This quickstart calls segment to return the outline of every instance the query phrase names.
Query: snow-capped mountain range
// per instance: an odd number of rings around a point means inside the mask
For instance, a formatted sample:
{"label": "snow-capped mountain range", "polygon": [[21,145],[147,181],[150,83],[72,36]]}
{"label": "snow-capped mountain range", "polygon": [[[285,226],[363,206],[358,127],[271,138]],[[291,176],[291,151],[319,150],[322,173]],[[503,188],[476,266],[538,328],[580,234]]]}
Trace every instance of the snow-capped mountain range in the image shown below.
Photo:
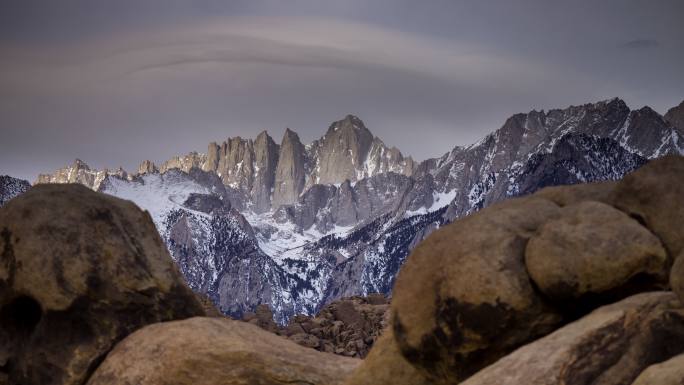
{"label": "snow-capped mountain range", "polygon": [[390,294],[395,275],[413,247],[436,228],[502,199],[532,192],[544,186],[618,179],[651,159],[668,154],[684,154],[683,104],[672,109],[664,117],[647,107],[632,111],[618,98],[580,106],[514,115],[499,129],[469,147],[456,147],[445,155],[418,163],[374,137],[359,118],[350,115],[332,124],[323,137],[305,146],[294,131],[287,129],[279,145],[264,131],[254,139],[231,138],[222,143],[209,143],[206,154],[194,153],[173,158],[158,166],[149,161],[143,161],[136,173],[92,169],[79,160],[70,166],[39,177],[37,183],[81,183],[99,191],[131,200],[148,211],[192,289],[207,294],[223,312],[237,317],[261,303],[270,303],[279,323],[298,313],[312,314],[328,302],[343,296],[380,292]]}

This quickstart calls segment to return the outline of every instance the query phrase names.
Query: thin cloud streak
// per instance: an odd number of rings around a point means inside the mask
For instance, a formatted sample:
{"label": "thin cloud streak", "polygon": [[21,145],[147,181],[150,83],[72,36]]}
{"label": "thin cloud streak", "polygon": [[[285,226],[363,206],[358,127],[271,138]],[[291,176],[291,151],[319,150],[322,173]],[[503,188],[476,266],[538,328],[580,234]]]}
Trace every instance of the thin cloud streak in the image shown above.
{"label": "thin cloud streak", "polygon": [[[512,113],[566,106],[619,96],[637,108],[646,103],[661,111],[682,100],[684,53],[670,49],[677,40],[676,30],[669,34],[630,22],[621,30],[621,19],[613,17],[605,26],[605,15],[586,15],[583,24],[560,22],[542,36],[537,20],[552,26],[553,16],[546,19],[513,7],[514,17],[506,19],[477,19],[502,5],[477,5],[477,12],[451,13],[454,21],[441,25],[439,33],[431,33],[429,24],[413,24],[409,30],[399,28],[415,7],[388,9],[356,21],[354,6],[348,5],[348,18],[312,14],[297,17],[268,12],[268,17],[256,14],[179,17],[180,23],[156,22],[117,30],[111,22],[112,33],[65,33],[78,39],[41,39],[39,25],[29,41],[0,39],[0,91],[3,140],[0,144],[0,172],[34,179],[38,172],[51,170],[79,157],[97,167],[115,167],[121,165],[130,170],[145,158],[158,161],[193,150],[205,151],[206,143],[237,135],[253,137],[264,128],[279,142],[284,127],[293,128],[307,143],[323,134],[331,121],[350,113],[359,115],[379,138],[419,159],[437,156],[457,145],[467,145],[499,127]],[[630,40],[624,36],[652,36],[658,49],[631,49],[620,46]],[[423,19],[446,11],[434,4],[425,5]],[[451,34],[444,27],[455,26]]]}

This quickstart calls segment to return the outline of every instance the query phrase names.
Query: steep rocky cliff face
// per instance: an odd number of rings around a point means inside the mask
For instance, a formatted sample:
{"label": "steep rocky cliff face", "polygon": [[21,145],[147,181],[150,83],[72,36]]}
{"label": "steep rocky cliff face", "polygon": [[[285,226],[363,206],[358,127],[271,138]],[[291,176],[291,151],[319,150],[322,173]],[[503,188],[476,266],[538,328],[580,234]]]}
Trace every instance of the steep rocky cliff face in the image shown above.
{"label": "steep rocky cliff face", "polygon": [[300,194],[303,190],[306,176],[305,173],[305,149],[300,140],[297,134],[292,131],[288,128],[285,132],[280,148],[280,155],[275,176],[275,184],[273,192],[273,204],[277,207],[286,204],[292,204],[296,202]]}
{"label": "steep rocky cliff face", "polygon": [[311,314],[336,298],[379,292],[390,295],[396,274],[412,249],[437,228],[504,199],[531,193],[547,186],[619,179],[652,158],[684,152],[684,140],[680,130],[672,124],[678,112],[670,112],[667,120],[649,108],[631,110],[619,99],[547,111],[535,111],[510,117],[501,128],[471,146],[459,146],[440,157],[417,163],[397,150],[388,148],[353,115],[333,123],[323,137],[305,146],[289,128],[279,146],[263,131],[254,141],[235,137],[221,144],[210,143],[207,154],[192,154],[166,162],[156,173],[154,164],[144,163],[137,177],[94,171],[80,162],[38,180],[52,182],[76,182],[131,200],[150,211],[161,234],[193,289],[207,294],[227,314],[240,315],[262,302],[271,304],[280,323],[297,313]]}

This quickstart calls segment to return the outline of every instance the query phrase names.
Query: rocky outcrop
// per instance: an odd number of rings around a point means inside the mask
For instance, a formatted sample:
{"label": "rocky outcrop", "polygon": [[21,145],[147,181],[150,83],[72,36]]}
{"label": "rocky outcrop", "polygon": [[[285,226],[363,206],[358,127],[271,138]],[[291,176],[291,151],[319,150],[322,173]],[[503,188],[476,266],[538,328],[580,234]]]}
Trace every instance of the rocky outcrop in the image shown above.
{"label": "rocky outcrop", "polygon": [[25,180],[20,179],[11,177],[3,174],[0,178],[0,207],[7,203],[10,200],[27,191],[31,186],[29,182]]}
{"label": "rocky outcrop", "polygon": [[175,156],[161,164],[159,167],[159,172],[163,173],[169,170],[174,169],[183,170],[181,171],[188,172],[194,168],[201,168],[206,160],[206,155],[195,152],[191,152],[186,155],[182,156]]}
{"label": "rocky outcrop", "polygon": [[137,173],[139,175],[150,173],[155,173],[159,172],[159,170],[156,165],[152,161],[148,160],[145,160],[139,165]]}
{"label": "rocky outcrop", "polygon": [[77,158],[72,165],[57,170],[51,174],[40,174],[34,184],[61,183],[76,183],[84,185],[93,190],[98,190],[101,184],[107,176],[115,176],[126,179],[129,175],[122,168],[112,171],[108,169],[101,170],[91,169],[86,163]]}
{"label": "rocky outcrop", "polygon": [[290,384],[333,385],[342,383],[346,377],[358,364],[359,360],[318,352],[298,345],[281,337],[244,322],[213,318],[192,318],[187,320],[162,323],[151,325],[132,334],[116,346],[88,381],[88,385],[132,384],[141,385],[190,384],[194,385],[233,384],[260,384],[267,385]]}
{"label": "rocky outcrop", "polygon": [[674,384],[680,384],[684,377],[684,372],[675,365],[682,362],[681,358],[654,367],[650,367],[684,351],[684,308],[671,292],[651,292],[637,295],[611,305],[600,308],[579,320],[567,325],[548,335],[515,351],[469,378],[463,385],[549,385],[557,384],[572,385],[588,384],[605,385],[631,384],[636,379],[636,384],[663,385],[669,384],[664,379],[671,375],[679,376]]}
{"label": "rocky outcrop", "polygon": [[169,255],[149,215],[130,202],[95,192],[79,185],[39,185],[11,201],[0,209],[0,369],[0,383],[3,375],[10,384],[83,384],[111,348],[128,334],[147,324],[205,314],[201,305],[185,283]]}
{"label": "rocky outcrop", "polygon": [[359,296],[340,299],[327,305],[315,316],[297,315],[291,318],[286,326],[280,327],[273,321],[273,314],[267,305],[261,305],[257,307],[255,313],[246,313],[241,320],[255,325],[267,331],[281,335],[303,346],[325,352],[351,357],[364,358],[368,353],[387,324],[389,319],[389,306],[388,299],[380,294],[372,294],[366,297]]}
{"label": "rocky outcrop", "polygon": [[[543,336],[598,307],[640,292],[667,288],[668,269],[682,247],[678,224],[684,220],[681,202],[673,196],[681,196],[684,157],[665,157],[651,162],[619,182],[545,190],[527,197],[509,200],[489,207],[436,231],[418,246],[405,263],[395,283],[390,327],[400,355],[396,360],[408,360],[425,381],[442,384],[460,382],[519,347]],[[585,383],[584,369],[601,374],[607,383],[629,383],[647,366],[684,351],[681,306],[672,294],[667,294],[667,305],[656,313],[640,309],[633,329],[615,332],[616,347],[596,348],[600,353],[620,351],[602,361],[595,357],[583,358],[586,352],[581,346],[568,358],[583,363],[562,370],[577,378],[574,383]],[[625,348],[619,338],[634,334],[649,329]],[[364,363],[354,377],[370,375]],[[625,367],[616,364],[618,358],[623,356]],[[603,371],[616,374],[614,382]],[[671,278],[672,287],[678,287],[677,278]],[[650,321],[639,325],[642,316]],[[587,341],[601,340],[597,337],[587,337]]]}
{"label": "rocky outcrop", "polygon": [[288,128],[285,132],[280,148],[280,152],[279,159],[275,175],[275,182],[273,194],[273,203],[274,207],[295,203],[301,192],[303,191],[305,182],[305,149],[300,140],[297,134],[292,131]]}

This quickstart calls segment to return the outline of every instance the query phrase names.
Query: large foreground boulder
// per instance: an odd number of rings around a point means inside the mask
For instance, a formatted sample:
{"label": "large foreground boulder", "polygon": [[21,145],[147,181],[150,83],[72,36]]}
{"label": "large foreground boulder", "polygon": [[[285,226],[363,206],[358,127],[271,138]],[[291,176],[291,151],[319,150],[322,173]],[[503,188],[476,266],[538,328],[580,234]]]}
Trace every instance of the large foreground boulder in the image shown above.
{"label": "large foreground boulder", "polygon": [[549,200],[533,198],[523,198],[504,202],[458,221],[435,232],[415,249],[399,273],[395,286],[391,310],[393,332],[399,348],[404,357],[429,379],[453,383],[465,378],[521,344],[551,331],[561,320],[560,316],[542,300],[532,285],[525,267],[524,252],[527,241],[542,224],[560,215],[560,208]]}
{"label": "large foreground boulder", "polygon": [[147,324],[205,314],[194,294],[188,289],[168,253],[149,215],[130,202],[94,192],[80,185],[38,185],[0,208],[0,383],[21,384],[83,384],[113,346],[131,332]]}
{"label": "large foreground boulder", "polygon": [[662,362],[684,351],[684,308],[671,292],[651,292],[630,297],[620,302],[600,308],[583,318],[513,352],[466,380],[462,385],[607,385],[630,384],[639,376],[639,384],[657,385],[680,384],[684,381],[684,365],[678,368],[676,364],[684,363],[680,357],[677,361],[663,365],[667,366],[671,376],[679,375],[679,382],[650,381],[646,379],[667,377],[662,368],[651,368],[642,373],[650,365]]}
{"label": "large foreground boulder", "polygon": [[87,385],[235,385],[250,384],[271,385],[284,384],[329,385],[341,384],[358,364],[360,360],[321,352],[300,346],[293,342],[245,322],[214,318],[197,317],[187,320],[153,324],[137,331],[118,344],[92,376]]}

